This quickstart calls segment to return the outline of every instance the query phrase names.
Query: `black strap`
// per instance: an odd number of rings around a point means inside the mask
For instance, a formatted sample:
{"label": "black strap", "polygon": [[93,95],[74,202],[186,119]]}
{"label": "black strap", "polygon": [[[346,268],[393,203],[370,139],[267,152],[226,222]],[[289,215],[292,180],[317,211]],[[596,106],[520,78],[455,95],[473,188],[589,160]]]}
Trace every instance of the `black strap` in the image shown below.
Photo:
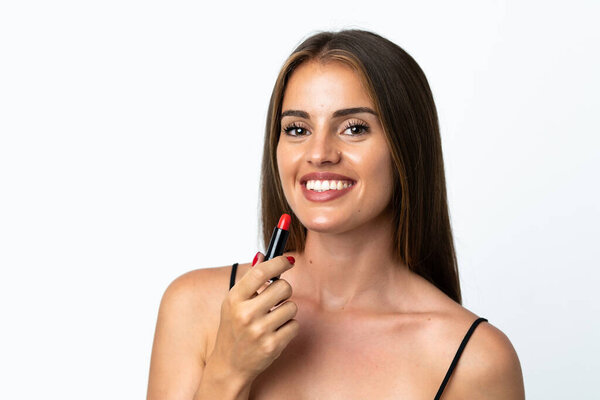
{"label": "black strap", "polygon": [[439,400],[451,376],[453,371],[456,366],[463,351],[466,345],[478,324],[484,321],[489,321],[486,319],[480,317],[474,321],[463,339],[446,374],[444,379],[436,395],[434,400]]}
{"label": "black strap", "polygon": [[235,285],[236,274],[238,265],[238,263],[236,263],[232,265],[232,268],[230,277],[230,281],[229,290]]}

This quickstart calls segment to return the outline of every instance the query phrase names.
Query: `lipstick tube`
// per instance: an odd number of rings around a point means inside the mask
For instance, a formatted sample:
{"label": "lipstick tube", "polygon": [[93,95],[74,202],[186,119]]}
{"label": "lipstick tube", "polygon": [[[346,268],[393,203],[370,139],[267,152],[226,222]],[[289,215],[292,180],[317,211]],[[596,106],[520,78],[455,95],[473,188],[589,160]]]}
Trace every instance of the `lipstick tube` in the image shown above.
{"label": "lipstick tube", "polygon": [[[269,245],[266,251],[264,260],[263,262],[282,255],[284,251],[285,247],[289,234],[289,225],[292,218],[287,214],[282,214],[282,215],[277,226],[274,230],[271,237]],[[280,278],[279,276],[270,279],[270,283]]]}

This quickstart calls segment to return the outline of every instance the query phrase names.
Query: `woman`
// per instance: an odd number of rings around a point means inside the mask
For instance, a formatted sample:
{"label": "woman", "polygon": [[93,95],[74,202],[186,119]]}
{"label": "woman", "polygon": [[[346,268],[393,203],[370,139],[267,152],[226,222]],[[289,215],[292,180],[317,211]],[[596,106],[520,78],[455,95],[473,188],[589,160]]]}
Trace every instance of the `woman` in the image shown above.
{"label": "woman", "polygon": [[[498,329],[461,306],[461,296],[448,212],[440,137],[434,101],[425,76],[414,60],[398,46],[374,33],[357,30],[318,33],[304,41],[286,61],[274,87],[268,113],[262,171],[262,224],[265,246],[282,212],[293,216],[285,255],[266,261],[259,252],[252,263],[192,271],[176,279],[166,291],[161,302],[151,362],[148,399],[432,399],[524,399],[524,390],[519,360],[508,338]],[[230,280],[235,284],[228,292],[225,286]],[[280,275],[281,279],[268,283],[269,278]]]}

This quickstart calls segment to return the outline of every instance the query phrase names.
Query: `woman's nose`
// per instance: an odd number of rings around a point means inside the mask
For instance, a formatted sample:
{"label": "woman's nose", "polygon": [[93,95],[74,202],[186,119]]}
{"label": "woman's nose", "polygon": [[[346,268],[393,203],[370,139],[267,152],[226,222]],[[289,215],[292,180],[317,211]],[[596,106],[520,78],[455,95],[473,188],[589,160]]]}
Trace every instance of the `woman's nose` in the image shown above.
{"label": "woman's nose", "polygon": [[329,133],[323,132],[318,133],[313,133],[310,138],[308,145],[306,156],[308,162],[316,165],[320,165],[328,163],[335,164],[339,162],[341,154],[335,143],[335,139]]}

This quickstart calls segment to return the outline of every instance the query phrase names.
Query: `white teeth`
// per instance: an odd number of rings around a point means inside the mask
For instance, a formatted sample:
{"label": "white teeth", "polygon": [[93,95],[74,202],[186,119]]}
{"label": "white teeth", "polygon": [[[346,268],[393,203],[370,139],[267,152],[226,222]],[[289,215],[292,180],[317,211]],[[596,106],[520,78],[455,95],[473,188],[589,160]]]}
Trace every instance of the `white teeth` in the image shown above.
{"label": "white teeth", "polygon": [[306,188],[310,190],[314,190],[315,191],[320,192],[328,190],[342,190],[351,186],[353,186],[353,183],[349,181],[344,181],[326,180],[322,181],[318,180],[310,180],[306,182]]}

